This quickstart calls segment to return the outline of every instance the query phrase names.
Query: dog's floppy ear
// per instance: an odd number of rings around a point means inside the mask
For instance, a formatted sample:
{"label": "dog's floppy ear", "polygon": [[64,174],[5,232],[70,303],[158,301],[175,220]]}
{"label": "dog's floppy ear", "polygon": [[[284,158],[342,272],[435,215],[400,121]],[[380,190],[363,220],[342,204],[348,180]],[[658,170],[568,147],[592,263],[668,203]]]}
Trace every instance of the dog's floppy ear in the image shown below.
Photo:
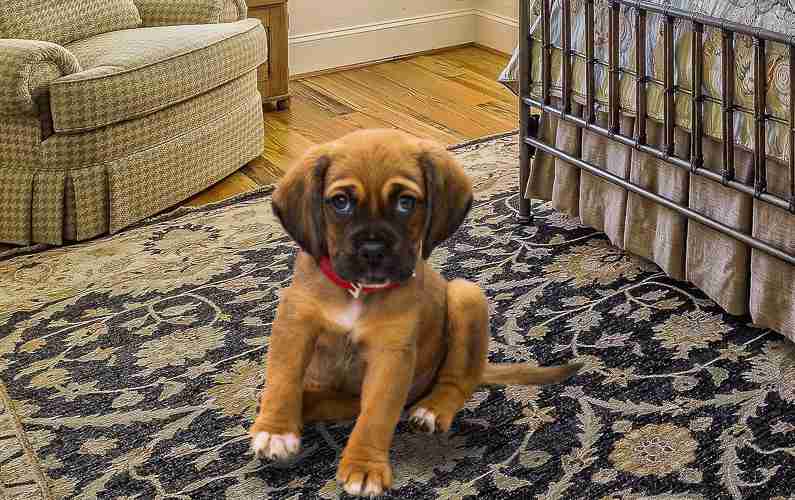
{"label": "dog's floppy ear", "polygon": [[272,197],[272,208],[285,230],[302,249],[317,259],[327,254],[324,213],[324,183],[327,171],[331,163],[330,157],[325,149],[317,147],[307,152],[302,159],[289,169],[279,183]]}
{"label": "dog's floppy ear", "polygon": [[421,141],[420,146],[419,161],[424,177],[426,197],[426,234],[423,244],[423,259],[427,259],[436,247],[451,236],[464,221],[473,203],[473,194],[471,182],[458,161],[441,145],[428,141]]}

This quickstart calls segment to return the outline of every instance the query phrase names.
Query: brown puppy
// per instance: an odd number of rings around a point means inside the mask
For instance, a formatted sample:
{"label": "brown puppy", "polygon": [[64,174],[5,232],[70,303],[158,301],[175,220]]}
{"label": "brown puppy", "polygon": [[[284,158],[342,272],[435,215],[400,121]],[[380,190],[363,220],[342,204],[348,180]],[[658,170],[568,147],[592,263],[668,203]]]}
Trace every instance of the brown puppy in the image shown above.
{"label": "brown puppy", "polygon": [[331,143],[314,148],[285,175],[273,196],[273,208],[288,233],[302,249],[296,260],[292,285],[283,292],[273,325],[267,362],[267,374],[258,415],[250,431],[253,451],[260,457],[285,460],[299,452],[301,428],[310,421],[357,419],[338,468],[337,479],[351,495],[379,495],[393,483],[388,454],[396,425],[406,404],[414,404],[410,412],[413,427],[429,432],[449,430],[454,417],[480,384],[541,384],[561,381],[579,370],[578,365],[543,368],[520,365],[488,365],[489,317],[486,297],[476,285],[462,280],[448,282],[425,262],[435,247],[448,238],[462,223],[473,201],[471,184],[460,165],[443,147],[393,130],[358,131]]}

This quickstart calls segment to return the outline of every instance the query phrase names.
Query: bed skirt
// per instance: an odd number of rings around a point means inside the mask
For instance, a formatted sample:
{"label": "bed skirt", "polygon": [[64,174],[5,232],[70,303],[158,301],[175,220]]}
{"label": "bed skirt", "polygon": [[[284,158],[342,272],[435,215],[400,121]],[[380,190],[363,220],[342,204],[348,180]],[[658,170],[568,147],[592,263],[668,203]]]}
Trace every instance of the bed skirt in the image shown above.
{"label": "bed skirt", "polygon": [[[532,162],[525,197],[550,201],[555,208],[571,216],[580,218],[584,224],[604,232],[613,244],[629,252],[653,261],[672,278],[690,281],[732,315],[750,315],[756,325],[773,329],[795,340],[795,267],[692,220],[669,209],[538,150]],[[746,234],[752,235],[789,253],[795,253],[795,216],[750,196],[675,167],[647,154],[548,115],[542,118],[539,139],[562,150]],[[719,173],[722,168],[721,144],[711,139],[704,139],[705,167]],[[752,177],[753,158],[749,152],[738,147],[735,152],[738,181]],[[689,156],[689,132],[676,128],[676,156],[686,160]],[[663,127],[654,120],[647,120],[648,144],[657,147],[663,142]],[[787,169],[782,165],[768,166],[770,185],[786,185]],[[621,133],[631,136],[635,126],[634,117],[621,115]],[[606,115],[600,114],[601,125],[606,122]]]}

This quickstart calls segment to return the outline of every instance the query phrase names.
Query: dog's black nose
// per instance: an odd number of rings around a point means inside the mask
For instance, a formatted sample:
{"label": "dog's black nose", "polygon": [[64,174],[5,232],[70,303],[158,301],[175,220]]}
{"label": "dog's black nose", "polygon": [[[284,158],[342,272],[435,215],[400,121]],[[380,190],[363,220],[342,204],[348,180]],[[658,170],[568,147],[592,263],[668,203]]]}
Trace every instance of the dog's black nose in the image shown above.
{"label": "dog's black nose", "polygon": [[359,257],[366,260],[371,264],[376,264],[381,262],[384,258],[386,248],[386,244],[382,241],[376,240],[369,240],[361,243],[358,250]]}

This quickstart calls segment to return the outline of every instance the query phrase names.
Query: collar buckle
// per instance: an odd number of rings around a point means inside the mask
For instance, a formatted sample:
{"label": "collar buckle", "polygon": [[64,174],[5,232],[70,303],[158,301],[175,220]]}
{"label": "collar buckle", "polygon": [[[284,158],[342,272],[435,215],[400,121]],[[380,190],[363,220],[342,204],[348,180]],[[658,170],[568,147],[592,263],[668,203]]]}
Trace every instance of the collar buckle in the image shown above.
{"label": "collar buckle", "polygon": [[354,299],[358,299],[363,289],[362,285],[361,285],[357,283],[352,283],[350,284],[351,288],[347,291],[352,295]]}

